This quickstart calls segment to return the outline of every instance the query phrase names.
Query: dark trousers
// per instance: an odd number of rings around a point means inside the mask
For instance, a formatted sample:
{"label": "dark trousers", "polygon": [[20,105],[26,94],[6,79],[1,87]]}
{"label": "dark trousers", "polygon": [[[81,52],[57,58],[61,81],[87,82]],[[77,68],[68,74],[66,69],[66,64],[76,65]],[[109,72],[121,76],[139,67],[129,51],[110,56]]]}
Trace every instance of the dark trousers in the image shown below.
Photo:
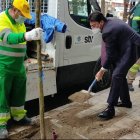
{"label": "dark trousers", "polygon": [[126,103],[130,102],[130,97],[128,87],[126,76],[128,71],[131,67],[136,61],[136,57],[133,55],[135,57],[130,56],[131,53],[129,51],[129,55],[127,54],[122,57],[117,61],[116,62],[115,64],[114,62],[114,68],[112,76],[112,80],[111,87],[107,102],[108,102],[108,104],[113,106],[117,103],[120,96],[120,100],[124,103]]}
{"label": "dark trousers", "polygon": [[120,100],[124,103],[129,103],[130,101],[130,97],[127,83],[126,76],[127,75],[121,75],[117,74],[119,75],[114,75],[112,78],[112,82],[110,91],[109,96],[107,101],[109,104],[110,105],[115,106],[113,105],[117,104],[119,98],[120,96]]}

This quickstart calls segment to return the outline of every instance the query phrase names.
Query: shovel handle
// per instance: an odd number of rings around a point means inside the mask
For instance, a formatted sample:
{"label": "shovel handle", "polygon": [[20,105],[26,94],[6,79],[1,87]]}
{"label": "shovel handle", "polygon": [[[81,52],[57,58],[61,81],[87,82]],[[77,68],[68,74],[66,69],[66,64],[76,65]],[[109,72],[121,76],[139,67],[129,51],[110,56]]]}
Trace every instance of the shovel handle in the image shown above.
{"label": "shovel handle", "polygon": [[93,86],[96,84],[97,80],[95,78],[89,87],[88,90],[88,92],[91,92]]}

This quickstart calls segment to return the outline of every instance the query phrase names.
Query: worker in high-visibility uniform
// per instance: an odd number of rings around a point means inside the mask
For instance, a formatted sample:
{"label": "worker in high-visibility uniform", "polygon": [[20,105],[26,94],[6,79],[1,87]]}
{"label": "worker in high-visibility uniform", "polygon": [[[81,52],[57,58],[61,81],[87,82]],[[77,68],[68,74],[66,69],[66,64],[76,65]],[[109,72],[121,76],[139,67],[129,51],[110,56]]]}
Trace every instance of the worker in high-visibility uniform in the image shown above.
{"label": "worker in high-visibility uniform", "polygon": [[26,125],[27,124],[31,124],[31,119],[27,118],[26,113],[27,112],[24,108],[26,89],[26,73],[24,65],[24,59],[26,52],[26,41],[35,40],[39,40],[41,39],[42,29],[40,28],[36,28],[28,32],[26,32],[26,27],[25,29],[24,21],[26,18],[31,19],[29,3],[25,0],[13,0],[11,7],[5,11],[1,13],[0,14],[0,139],[9,137],[8,136],[7,125],[7,121],[11,118],[13,119],[15,123],[20,124]]}
{"label": "worker in high-visibility uniform", "polygon": [[[127,77],[128,86],[130,91],[134,91],[133,82],[135,79],[138,72],[140,68],[140,58],[139,58],[136,63],[132,66],[128,72]],[[140,87],[140,82],[139,85]]]}
{"label": "worker in high-visibility uniform", "polygon": [[[134,8],[131,14],[130,13],[130,17],[129,17],[131,22],[130,22],[131,24],[130,25],[136,32],[140,34],[140,1]],[[127,77],[128,86],[130,91],[134,91],[133,82],[135,79],[138,72],[140,68],[140,56],[139,53],[137,57],[139,58],[136,62],[130,69],[128,72]],[[138,50],[137,52],[139,52]]]}

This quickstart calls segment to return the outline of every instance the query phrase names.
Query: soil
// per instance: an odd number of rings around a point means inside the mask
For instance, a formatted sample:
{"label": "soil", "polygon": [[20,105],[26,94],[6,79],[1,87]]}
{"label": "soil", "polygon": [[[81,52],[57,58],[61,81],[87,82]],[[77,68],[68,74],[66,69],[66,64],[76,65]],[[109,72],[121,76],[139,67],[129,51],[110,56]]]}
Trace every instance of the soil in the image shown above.
{"label": "soil", "polygon": [[89,93],[87,92],[89,91],[82,90],[80,91],[75,93],[69,96],[68,99],[74,102],[84,103],[86,101],[92,97],[93,96]]}
{"label": "soil", "polygon": [[[55,139],[56,137],[59,139],[117,139],[127,134],[140,130],[140,122],[134,122],[130,128],[121,129],[108,131],[103,131],[105,130],[113,125],[113,123],[121,119],[125,116],[125,113],[122,113],[118,116],[110,120],[106,121],[102,121],[97,118],[97,114],[89,115],[80,117],[79,112],[90,108],[92,106],[86,103],[79,104],[81,103],[76,103],[67,108],[49,111],[45,116],[46,135],[47,139]],[[36,139],[40,139],[39,122],[38,120],[36,123],[37,125],[33,127],[29,131],[29,129],[25,131],[21,134],[16,135],[14,138],[22,139],[25,138]]]}

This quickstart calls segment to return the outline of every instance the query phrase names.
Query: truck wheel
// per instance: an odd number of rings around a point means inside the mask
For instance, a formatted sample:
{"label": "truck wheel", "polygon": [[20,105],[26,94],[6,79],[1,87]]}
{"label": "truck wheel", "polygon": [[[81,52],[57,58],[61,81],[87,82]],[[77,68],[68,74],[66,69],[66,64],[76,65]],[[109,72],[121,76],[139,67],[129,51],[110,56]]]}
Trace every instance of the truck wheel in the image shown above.
{"label": "truck wheel", "polygon": [[[110,69],[106,72],[105,73],[102,80],[96,83],[96,84],[93,88],[93,90],[92,88],[93,92],[97,92],[107,88],[110,86],[112,73],[112,68]],[[99,58],[96,63],[94,69],[94,75],[96,75],[96,74],[100,69],[102,67],[101,64],[101,58]]]}

